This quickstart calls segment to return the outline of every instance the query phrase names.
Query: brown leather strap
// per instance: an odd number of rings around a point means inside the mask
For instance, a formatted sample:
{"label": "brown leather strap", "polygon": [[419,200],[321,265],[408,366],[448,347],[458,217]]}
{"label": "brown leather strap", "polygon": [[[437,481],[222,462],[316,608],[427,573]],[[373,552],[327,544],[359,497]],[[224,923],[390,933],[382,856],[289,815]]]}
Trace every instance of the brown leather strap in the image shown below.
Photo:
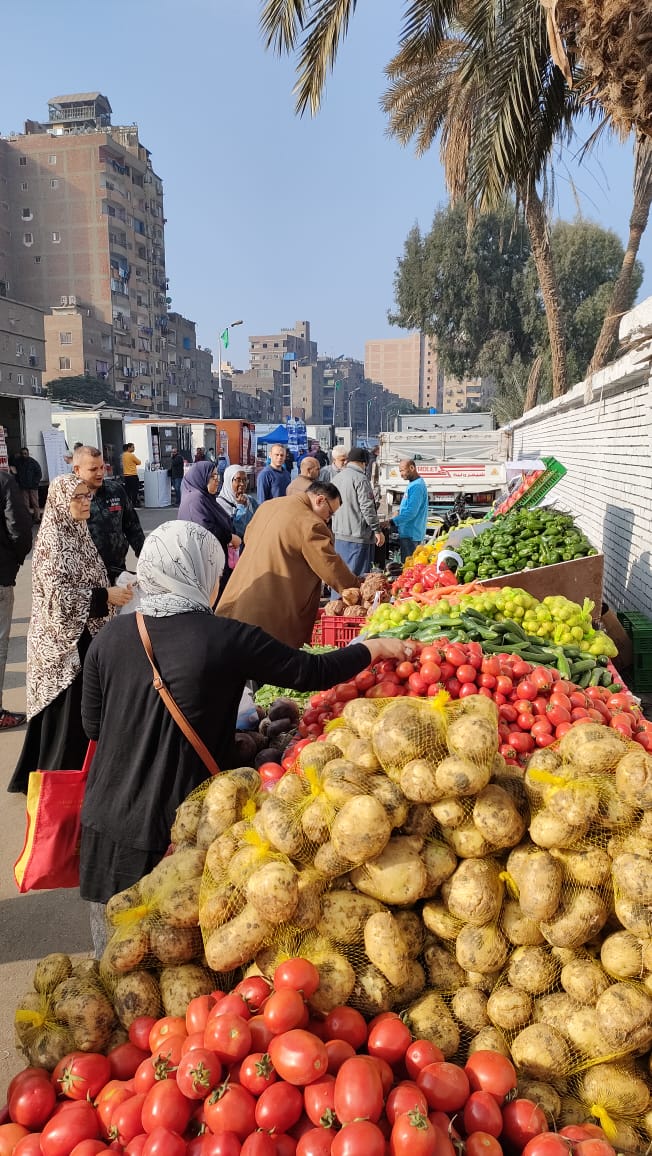
{"label": "brown leather strap", "polygon": [[140,637],[153,672],[153,686],[160,696],[172,717],[204,764],[212,776],[220,773],[220,769],[204,743],[192,726],[188,721],[165,684],[155,663],[150,637],[142,614],[139,610],[135,616]]}

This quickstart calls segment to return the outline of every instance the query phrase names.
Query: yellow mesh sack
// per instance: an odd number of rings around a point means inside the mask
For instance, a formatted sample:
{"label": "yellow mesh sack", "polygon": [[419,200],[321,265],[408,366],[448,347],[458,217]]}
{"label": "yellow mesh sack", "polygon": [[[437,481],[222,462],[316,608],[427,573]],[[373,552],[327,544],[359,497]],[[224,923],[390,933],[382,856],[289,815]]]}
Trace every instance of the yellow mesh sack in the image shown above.
{"label": "yellow mesh sack", "polygon": [[562,1112],[560,1118],[561,1124],[580,1123],[589,1120],[601,1126],[611,1144],[619,1151],[641,1152],[649,1148],[652,1129],[649,1078],[643,1070],[631,1062],[607,1062],[594,1065],[579,1073],[570,1082],[567,1095],[562,1098]]}

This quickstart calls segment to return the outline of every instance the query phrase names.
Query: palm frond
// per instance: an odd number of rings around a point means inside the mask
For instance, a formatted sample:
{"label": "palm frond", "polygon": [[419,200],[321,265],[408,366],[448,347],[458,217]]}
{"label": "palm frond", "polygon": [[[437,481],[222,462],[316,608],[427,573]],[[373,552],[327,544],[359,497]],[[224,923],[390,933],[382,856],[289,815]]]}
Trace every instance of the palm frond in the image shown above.
{"label": "palm frond", "polygon": [[298,79],[293,91],[296,95],[296,110],[301,116],[309,106],[312,116],[319,110],[327,75],[333,69],[340,45],[346,36],[351,18],[357,6],[357,0],[310,0],[315,11],[308,22],[300,49],[298,67]]}
{"label": "palm frond", "polygon": [[303,29],[311,0],[267,0],[260,17],[260,24],[264,39],[266,49],[272,48],[280,55],[291,52],[295,47],[299,33]]}
{"label": "palm frond", "polygon": [[388,75],[393,76],[389,68],[396,68],[396,75],[410,68],[424,65],[436,55],[442,42],[450,36],[450,28],[460,4],[460,0],[409,0],[401,33],[399,50],[388,69]]}

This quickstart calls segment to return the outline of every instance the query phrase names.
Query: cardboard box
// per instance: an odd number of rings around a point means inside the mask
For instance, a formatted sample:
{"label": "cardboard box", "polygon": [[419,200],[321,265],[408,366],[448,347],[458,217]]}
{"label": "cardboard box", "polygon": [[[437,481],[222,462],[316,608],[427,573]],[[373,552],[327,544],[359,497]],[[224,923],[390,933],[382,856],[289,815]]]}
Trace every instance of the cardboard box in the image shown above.
{"label": "cardboard box", "polygon": [[525,590],[540,601],[550,595],[561,595],[581,605],[586,597],[595,604],[594,617],[597,621],[600,617],[602,601],[604,566],[604,555],[596,555],[482,580],[482,585],[489,587],[515,587]]}

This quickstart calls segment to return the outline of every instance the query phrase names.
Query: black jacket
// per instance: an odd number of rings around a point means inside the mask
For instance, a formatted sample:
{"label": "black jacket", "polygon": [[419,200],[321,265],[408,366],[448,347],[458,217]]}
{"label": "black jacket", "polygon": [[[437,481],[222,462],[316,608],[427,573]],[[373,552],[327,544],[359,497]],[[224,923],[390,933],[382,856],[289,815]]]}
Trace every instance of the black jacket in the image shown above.
{"label": "black jacket", "polygon": [[180,453],[176,453],[172,456],[169,474],[172,479],[182,479],[184,475],[184,458]]}
{"label": "black jacket", "polygon": [[16,470],[18,486],[22,489],[32,490],[37,489],[42,477],[42,472],[39,464],[35,459],[18,454],[14,458],[11,464]]}
{"label": "black jacket", "polygon": [[4,471],[0,471],[0,586],[13,586],[19,569],[32,547],[32,517],[23,500],[16,482],[12,476]]}
{"label": "black jacket", "polygon": [[125,570],[125,560],[129,545],[139,556],[144,543],[144,534],[137,514],[122,484],[112,479],[104,481],[92,498],[90,518],[88,524],[91,536],[107,569],[110,581],[113,583],[120,573]]}

